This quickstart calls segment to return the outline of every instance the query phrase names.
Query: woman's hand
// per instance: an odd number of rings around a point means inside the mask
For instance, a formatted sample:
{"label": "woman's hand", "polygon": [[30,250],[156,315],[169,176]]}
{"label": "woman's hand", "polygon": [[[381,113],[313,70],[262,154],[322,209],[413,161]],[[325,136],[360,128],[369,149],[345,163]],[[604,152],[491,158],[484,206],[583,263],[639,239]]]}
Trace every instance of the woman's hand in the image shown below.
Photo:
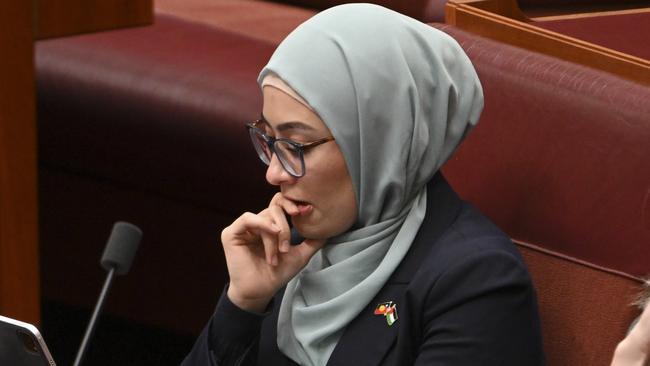
{"label": "woman's hand", "polygon": [[313,255],[325,244],[325,240],[307,239],[298,246],[290,246],[290,231],[285,212],[292,216],[300,214],[297,206],[292,202],[284,198],[281,193],[277,193],[271,201],[269,207],[257,214],[245,213],[222,231],[221,239],[225,254],[230,280],[227,296],[236,305],[242,309],[253,312],[263,312],[275,293],[299,272],[308,262]]}
{"label": "woman's hand", "polygon": [[611,366],[645,366],[650,364],[650,306],[646,306],[639,320],[628,335],[619,343],[615,351]]}

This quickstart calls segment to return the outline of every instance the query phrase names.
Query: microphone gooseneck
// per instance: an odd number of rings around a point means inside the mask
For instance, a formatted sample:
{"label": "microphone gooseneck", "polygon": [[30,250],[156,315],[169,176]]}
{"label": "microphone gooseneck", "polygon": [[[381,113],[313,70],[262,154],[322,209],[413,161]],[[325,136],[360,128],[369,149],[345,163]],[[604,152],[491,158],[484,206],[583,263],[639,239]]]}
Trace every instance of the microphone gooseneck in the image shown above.
{"label": "microphone gooseneck", "polygon": [[115,274],[122,275],[128,273],[137,250],[142,236],[142,231],[135,225],[125,222],[115,222],[111,233],[103,253],[100,263],[108,272],[107,276],[84,336],[74,362],[74,366],[80,366],[83,360],[91,338],[94,332],[95,325],[100,314]]}

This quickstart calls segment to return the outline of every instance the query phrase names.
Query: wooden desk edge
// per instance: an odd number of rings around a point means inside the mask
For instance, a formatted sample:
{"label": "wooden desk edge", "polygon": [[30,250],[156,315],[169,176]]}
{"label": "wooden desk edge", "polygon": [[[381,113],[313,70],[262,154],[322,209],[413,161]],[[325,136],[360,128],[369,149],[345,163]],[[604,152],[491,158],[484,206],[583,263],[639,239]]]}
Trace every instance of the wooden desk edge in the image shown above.
{"label": "wooden desk edge", "polygon": [[43,39],[130,27],[149,25],[154,22],[153,5],[153,0],[47,0],[36,0],[34,14],[34,32],[36,39]]}
{"label": "wooden desk edge", "polygon": [[478,35],[568,61],[608,72],[644,85],[650,85],[650,61],[558,33],[543,29],[526,22],[490,12],[476,7],[480,0],[450,0],[446,6],[446,23]]}

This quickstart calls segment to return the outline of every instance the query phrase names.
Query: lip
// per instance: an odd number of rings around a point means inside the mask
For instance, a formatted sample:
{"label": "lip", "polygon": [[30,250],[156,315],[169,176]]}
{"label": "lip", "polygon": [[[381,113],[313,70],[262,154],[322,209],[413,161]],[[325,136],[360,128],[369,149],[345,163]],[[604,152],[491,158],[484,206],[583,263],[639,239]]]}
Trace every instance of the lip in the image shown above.
{"label": "lip", "polygon": [[285,198],[291,201],[295,204],[306,205],[311,205],[311,203],[310,202],[298,199],[285,195],[284,196]]}
{"label": "lip", "polygon": [[313,206],[310,202],[306,201],[299,200],[289,196],[284,195],[285,199],[289,200],[293,203],[298,207],[298,215],[301,216],[307,215],[312,212],[313,208]]}

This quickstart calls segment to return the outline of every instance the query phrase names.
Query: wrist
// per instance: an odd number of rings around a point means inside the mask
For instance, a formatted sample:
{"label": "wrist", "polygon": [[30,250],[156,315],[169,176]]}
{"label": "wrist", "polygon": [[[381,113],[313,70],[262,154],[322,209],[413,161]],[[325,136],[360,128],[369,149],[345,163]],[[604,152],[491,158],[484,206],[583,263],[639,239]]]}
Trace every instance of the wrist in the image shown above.
{"label": "wrist", "polygon": [[266,310],[266,309],[272,298],[272,296],[268,297],[256,298],[252,298],[241,296],[235,288],[231,285],[228,289],[226,294],[228,298],[234,305],[243,310],[253,313],[259,314],[263,314]]}

